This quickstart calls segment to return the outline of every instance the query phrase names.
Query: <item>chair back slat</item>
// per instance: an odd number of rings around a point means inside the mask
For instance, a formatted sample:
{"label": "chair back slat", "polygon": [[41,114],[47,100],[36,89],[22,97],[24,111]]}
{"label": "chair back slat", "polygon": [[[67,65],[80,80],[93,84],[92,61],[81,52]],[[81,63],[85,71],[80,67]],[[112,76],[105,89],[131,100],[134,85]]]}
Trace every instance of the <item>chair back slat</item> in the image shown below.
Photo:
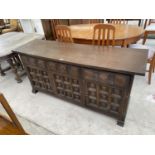
{"label": "chair back slat", "polygon": [[111,19],[110,18],[109,23],[114,24],[127,24],[129,22],[127,20],[123,19]]}
{"label": "chair back slat", "polygon": [[56,30],[55,30],[57,25],[61,25],[61,23],[60,19],[52,19],[51,21],[51,25],[53,36],[54,39],[56,39]]}
{"label": "chair back slat", "polygon": [[64,25],[57,25],[55,31],[56,29],[56,32],[57,40],[61,42],[68,42],[72,43],[73,41],[70,28],[68,26]]}
{"label": "chair back slat", "polygon": [[94,46],[97,42],[97,45],[102,45],[111,46],[109,45],[115,46],[115,39],[114,41],[115,37],[115,27],[111,25],[107,24],[97,24],[94,26],[93,39],[92,43]]}

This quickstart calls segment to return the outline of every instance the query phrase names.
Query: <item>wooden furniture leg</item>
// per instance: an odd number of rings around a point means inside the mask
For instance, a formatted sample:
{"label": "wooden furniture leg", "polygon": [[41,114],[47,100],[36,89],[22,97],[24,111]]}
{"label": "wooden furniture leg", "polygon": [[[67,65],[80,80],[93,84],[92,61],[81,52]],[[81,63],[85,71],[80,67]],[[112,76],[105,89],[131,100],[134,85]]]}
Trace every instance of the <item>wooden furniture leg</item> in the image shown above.
{"label": "wooden furniture leg", "polygon": [[5,74],[1,67],[1,63],[0,66],[0,72],[1,76],[5,76]]}
{"label": "wooden furniture leg", "polygon": [[141,26],[141,20],[142,19],[138,20],[138,26]]}
{"label": "wooden furniture leg", "polygon": [[21,69],[24,70],[24,67],[21,60],[19,55],[17,53],[15,56],[20,65]]}
{"label": "wooden furniture leg", "polygon": [[150,63],[150,67],[148,73],[148,84],[151,84],[151,76],[153,71],[153,67],[152,63]]}
{"label": "wooden furniture leg", "polygon": [[23,128],[19,121],[18,120],[16,116],[9,105],[7,101],[3,95],[3,94],[0,93],[0,102],[6,111],[9,116],[13,122],[13,124],[17,127],[20,132],[21,135],[25,135],[26,133]]}
{"label": "wooden furniture leg", "polygon": [[12,58],[11,58],[7,60],[8,62],[11,67],[12,71],[15,75],[15,79],[16,79],[18,83],[22,82],[22,81],[17,71],[17,69],[14,64]]}
{"label": "wooden furniture leg", "polygon": [[146,30],[144,34],[143,43],[142,44],[144,45],[146,41],[148,34],[148,32]]}
{"label": "wooden furniture leg", "polygon": [[147,25],[148,19],[146,19],[144,25],[144,29],[145,29]]}

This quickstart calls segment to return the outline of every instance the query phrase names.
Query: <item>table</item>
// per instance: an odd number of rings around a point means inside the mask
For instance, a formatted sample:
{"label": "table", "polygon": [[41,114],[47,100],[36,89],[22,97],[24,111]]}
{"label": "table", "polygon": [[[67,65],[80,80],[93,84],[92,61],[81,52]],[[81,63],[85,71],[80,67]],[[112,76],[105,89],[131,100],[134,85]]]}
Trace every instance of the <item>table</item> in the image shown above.
{"label": "table", "polygon": [[146,64],[147,60],[147,50],[136,49],[122,48],[117,48],[87,45],[66,43],[60,43],[55,41],[35,40],[18,48],[13,50],[14,52],[19,54],[21,58],[26,70],[30,81],[32,86],[32,90],[35,94],[38,91],[42,91],[63,99],[94,110],[102,112],[113,117],[117,119],[118,125],[124,125],[125,118],[131,90],[134,77],[134,75],[145,75]]}
{"label": "table", "polygon": [[145,30],[143,42],[144,45],[149,34],[153,34],[151,35],[155,34],[155,23],[152,23],[146,27]]}
{"label": "table", "polygon": [[[43,37],[43,35],[29,33],[17,32],[11,32],[4,34],[0,35],[0,63],[3,61],[8,61],[8,62],[10,65],[12,69],[15,74],[15,75],[17,82],[21,82],[22,81],[19,75],[18,74],[16,69],[14,65],[14,60],[13,62],[14,55],[11,51],[11,50],[31,41],[38,38],[38,39],[42,39]],[[3,70],[0,65],[0,71],[1,75],[5,75],[4,71],[8,70],[10,68],[7,68]],[[18,59],[19,60],[17,56],[16,59]]]}
{"label": "table", "polygon": [[[110,24],[114,26],[115,26],[116,30],[115,35],[115,42],[116,46],[126,46],[133,43],[137,42],[142,36],[144,32],[144,29],[142,27],[134,26],[136,25],[118,24]],[[77,25],[74,25],[70,26],[71,31],[72,35],[73,38],[75,43],[86,44],[92,44],[93,32],[93,26],[96,24],[81,24]]]}

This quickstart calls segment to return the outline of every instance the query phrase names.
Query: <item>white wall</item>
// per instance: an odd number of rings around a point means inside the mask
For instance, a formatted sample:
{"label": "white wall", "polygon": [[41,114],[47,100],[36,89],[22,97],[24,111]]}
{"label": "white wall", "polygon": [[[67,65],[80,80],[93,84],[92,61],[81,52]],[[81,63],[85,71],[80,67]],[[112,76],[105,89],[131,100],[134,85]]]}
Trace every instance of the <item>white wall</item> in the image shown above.
{"label": "white wall", "polygon": [[24,32],[27,33],[34,33],[43,34],[44,36],[44,30],[43,32],[42,24],[40,19],[20,19],[21,24]]}

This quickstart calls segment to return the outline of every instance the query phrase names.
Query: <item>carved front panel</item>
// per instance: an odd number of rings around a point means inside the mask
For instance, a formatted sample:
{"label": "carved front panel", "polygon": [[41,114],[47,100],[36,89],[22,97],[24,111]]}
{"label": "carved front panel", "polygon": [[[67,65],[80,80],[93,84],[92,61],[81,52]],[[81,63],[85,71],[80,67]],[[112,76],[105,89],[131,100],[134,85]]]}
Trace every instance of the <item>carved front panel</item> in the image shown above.
{"label": "carved front panel", "polygon": [[[123,106],[124,99],[127,93],[130,83],[130,77],[126,75],[115,73],[110,72],[106,71],[99,71],[91,69],[83,69],[83,77],[84,81],[85,91],[86,104],[91,107],[94,107],[98,109],[103,110],[111,114],[116,115],[118,116],[121,110],[122,105]],[[124,104],[128,104],[126,103],[124,103]]]}
{"label": "carved front panel", "polygon": [[32,86],[36,90],[44,90],[65,99],[69,99],[71,101],[76,101],[76,103],[83,104],[90,107],[93,107],[111,115],[119,119],[121,123],[124,121],[130,92],[132,83],[131,76],[119,73],[115,73],[113,72],[82,67],[83,66],[78,66],[65,63],[57,62],[48,59],[48,61],[32,57],[22,56],[22,60],[29,76]]}
{"label": "carved front panel", "polygon": [[57,94],[61,96],[66,97],[70,99],[72,99],[78,102],[82,102],[82,99],[81,88],[79,80],[71,78],[72,77],[63,76],[65,75],[54,74],[53,77],[54,75],[54,80],[56,88]]}
{"label": "carved front panel", "polygon": [[34,57],[21,56],[23,62],[26,69],[27,69],[29,77],[33,87],[38,90],[44,90],[49,92],[53,92],[53,86],[50,81],[50,79],[48,73],[46,69],[46,62],[44,60],[33,58]]}
{"label": "carved front panel", "polygon": [[123,89],[115,87],[112,87],[108,85],[94,82],[92,81],[86,81],[86,103],[88,106],[95,107],[97,108],[105,111],[116,115],[119,114],[119,111],[121,107],[122,102],[124,97],[124,93]]}
{"label": "carved front panel", "polygon": [[36,89],[40,89],[45,90],[51,92],[53,91],[53,89],[49,79],[48,74],[47,72],[36,68],[31,67],[27,67],[27,69],[29,72],[29,73],[31,80],[32,84]]}

